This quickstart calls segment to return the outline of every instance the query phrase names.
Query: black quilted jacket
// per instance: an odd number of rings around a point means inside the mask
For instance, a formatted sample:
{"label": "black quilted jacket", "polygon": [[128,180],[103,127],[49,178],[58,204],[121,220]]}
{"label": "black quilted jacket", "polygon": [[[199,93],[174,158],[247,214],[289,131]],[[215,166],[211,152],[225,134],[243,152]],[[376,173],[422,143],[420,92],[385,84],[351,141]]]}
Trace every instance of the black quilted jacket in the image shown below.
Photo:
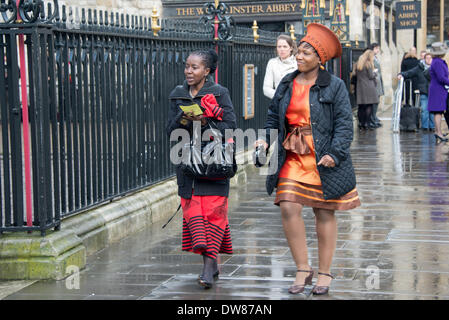
{"label": "black quilted jacket", "polygon": [[[326,199],[335,199],[351,191],[356,186],[356,179],[350,155],[350,148],[353,138],[353,128],[352,111],[348,93],[343,81],[325,70],[320,70],[315,84],[311,87],[309,97],[311,124],[317,164],[324,155],[328,154],[334,159],[336,166],[332,168],[318,166],[318,171],[321,179],[324,197]],[[279,85],[269,107],[265,128],[269,145],[273,137],[269,136],[269,129],[278,129],[278,140],[275,146],[273,157],[278,157],[277,170],[275,174],[267,176],[266,186],[268,194],[271,194],[277,185],[279,172],[286,159],[286,152],[282,145],[286,133],[285,129],[286,123],[285,115],[291,98],[293,81],[299,73],[298,70],[285,76]]]}

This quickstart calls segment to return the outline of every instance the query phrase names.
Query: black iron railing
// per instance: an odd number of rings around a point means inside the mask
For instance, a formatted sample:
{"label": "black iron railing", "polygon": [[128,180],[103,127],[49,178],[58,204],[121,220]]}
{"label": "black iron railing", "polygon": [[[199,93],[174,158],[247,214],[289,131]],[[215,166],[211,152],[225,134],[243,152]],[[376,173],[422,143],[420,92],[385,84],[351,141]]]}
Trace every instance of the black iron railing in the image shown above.
{"label": "black iron railing", "polygon": [[[45,11],[41,1],[20,1],[21,9],[14,11],[15,1],[2,1],[0,11],[0,56],[0,93],[1,121],[0,232],[40,230],[43,235],[50,228],[59,228],[61,219],[171,177],[174,173],[174,168],[169,159],[169,142],[164,130],[170,91],[184,80],[184,63],[190,51],[202,48],[218,48],[220,57],[219,82],[230,90],[238,119],[238,128],[263,128],[269,101],[263,96],[262,85],[267,61],[274,56],[274,41],[278,34],[261,31],[259,42],[254,44],[252,29],[236,28],[232,41],[213,41],[213,36],[206,26],[194,22],[178,21],[161,21],[161,30],[158,36],[153,35],[149,18],[90,10],[71,9],[49,5]],[[255,116],[250,119],[243,119],[243,69],[245,64],[253,64],[255,68]],[[20,74],[25,75],[30,129],[26,132],[23,119],[24,109]],[[25,138],[28,134],[31,138],[29,153],[31,180],[26,179],[26,147]],[[24,37],[25,66],[19,65],[20,55],[17,49],[20,35]],[[19,16],[28,23],[16,23]]]}

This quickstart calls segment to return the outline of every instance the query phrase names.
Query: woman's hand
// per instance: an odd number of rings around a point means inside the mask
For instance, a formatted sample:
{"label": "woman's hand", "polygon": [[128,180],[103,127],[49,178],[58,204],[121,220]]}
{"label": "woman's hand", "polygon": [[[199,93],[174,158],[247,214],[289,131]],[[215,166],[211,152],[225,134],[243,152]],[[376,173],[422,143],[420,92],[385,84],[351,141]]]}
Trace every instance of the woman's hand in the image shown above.
{"label": "woman's hand", "polygon": [[335,163],[332,157],[328,155],[324,155],[318,163],[317,165],[321,165],[325,167],[329,167],[331,168],[335,167]]}
{"label": "woman's hand", "polygon": [[262,145],[266,151],[268,149],[268,145],[267,142],[261,139],[260,139],[258,140],[254,143],[254,147],[255,149],[258,145]]}
{"label": "woman's hand", "polygon": [[189,113],[184,113],[183,118],[190,121],[201,121],[201,123],[203,126],[207,124],[207,122],[206,118],[202,115],[195,116],[193,112],[187,112]]}

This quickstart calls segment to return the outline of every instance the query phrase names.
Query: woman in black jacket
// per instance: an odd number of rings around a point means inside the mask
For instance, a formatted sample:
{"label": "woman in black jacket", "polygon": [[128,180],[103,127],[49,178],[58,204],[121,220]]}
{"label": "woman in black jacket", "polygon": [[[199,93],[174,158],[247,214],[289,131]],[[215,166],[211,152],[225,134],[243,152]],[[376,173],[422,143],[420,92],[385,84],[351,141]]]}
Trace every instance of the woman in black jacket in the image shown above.
{"label": "woman in black jacket", "polygon": [[[419,60],[417,58],[416,53],[416,49],[417,48],[413,47],[404,55],[404,57],[401,63],[401,73],[406,72],[414,68],[419,64]],[[414,91],[418,89],[417,86],[417,77],[415,76],[411,78],[411,87],[410,89],[410,85],[406,85],[405,90],[406,98],[405,96],[406,103],[411,105],[415,103],[415,98],[413,94]],[[412,97],[412,101],[410,101],[410,96]]]}
{"label": "woman in black jacket", "polygon": [[432,56],[430,53],[426,53],[423,60],[416,66],[408,71],[401,72],[398,76],[399,80],[402,76],[406,79],[416,79],[416,86],[420,93],[421,117],[421,127],[423,130],[427,130],[431,131],[434,130],[434,118],[433,114],[429,113],[427,108],[428,100],[428,90],[430,82],[430,73],[429,73],[432,60]]}
{"label": "woman in black jacket", "polygon": [[312,23],[308,25],[306,37],[300,41],[297,56],[298,70],[286,76],[279,85],[270,106],[265,126],[268,140],[256,140],[256,145],[263,145],[266,149],[271,144],[270,131],[275,128],[279,131],[277,143],[271,161],[277,161],[277,173],[267,176],[267,191],[270,195],[277,185],[275,204],[280,206],[283,226],[297,269],[295,282],[289,289],[290,294],[302,293],[306,285],[311,285],[314,272],[308,262],[307,245],[304,222],[301,213],[304,205],[312,207],[315,215],[318,244],[319,265],[317,282],[312,290],[312,294],[327,294],[332,277],[330,272],[337,236],[337,225],[334,210],[348,210],[359,206],[360,202],[356,188],[356,179],[349,151],[353,136],[352,111],[347,90],[343,81],[326,71],[322,66],[326,61],[341,55],[342,50],[340,42],[333,32],[323,25]]}
{"label": "woman in black jacket", "polygon": [[[197,281],[203,288],[210,288],[219,273],[216,256],[220,253],[232,254],[232,244],[227,214],[229,189],[230,185],[229,179],[192,178],[184,174],[178,165],[177,172],[178,193],[181,198],[183,214],[182,250],[203,255],[203,270]],[[201,132],[197,132],[199,137],[203,137],[203,132],[211,127],[219,130],[224,138],[226,129],[236,129],[236,118],[228,90],[220,85],[213,82],[211,75],[216,71],[218,58],[214,50],[205,51],[196,51],[190,54],[186,61],[185,68],[185,81],[171,92],[169,97],[170,105],[169,115],[166,130],[170,136],[176,128],[178,133],[183,133],[192,138],[195,129],[201,128]],[[190,106],[195,104],[202,107],[204,113],[196,116],[192,113],[184,113],[180,106]],[[180,139],[177,135],[174,139]]]}

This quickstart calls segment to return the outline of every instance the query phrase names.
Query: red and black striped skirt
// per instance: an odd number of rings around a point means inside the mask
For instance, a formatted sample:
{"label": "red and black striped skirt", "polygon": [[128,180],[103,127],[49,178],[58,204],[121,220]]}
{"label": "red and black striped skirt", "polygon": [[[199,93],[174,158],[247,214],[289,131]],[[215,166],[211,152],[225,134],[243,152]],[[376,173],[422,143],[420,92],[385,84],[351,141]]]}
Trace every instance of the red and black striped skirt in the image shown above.
{"label": "red and black striped skirt", "polygon": [[182,250],[205,255],[216,260],[218,253],[233,254],[231,237],[228,219],[228,198],[220,196],[198,196],[192,195],[192,199],[187,199],[181,198],[181,204],[183,211],[183,222],[182,245]]}

